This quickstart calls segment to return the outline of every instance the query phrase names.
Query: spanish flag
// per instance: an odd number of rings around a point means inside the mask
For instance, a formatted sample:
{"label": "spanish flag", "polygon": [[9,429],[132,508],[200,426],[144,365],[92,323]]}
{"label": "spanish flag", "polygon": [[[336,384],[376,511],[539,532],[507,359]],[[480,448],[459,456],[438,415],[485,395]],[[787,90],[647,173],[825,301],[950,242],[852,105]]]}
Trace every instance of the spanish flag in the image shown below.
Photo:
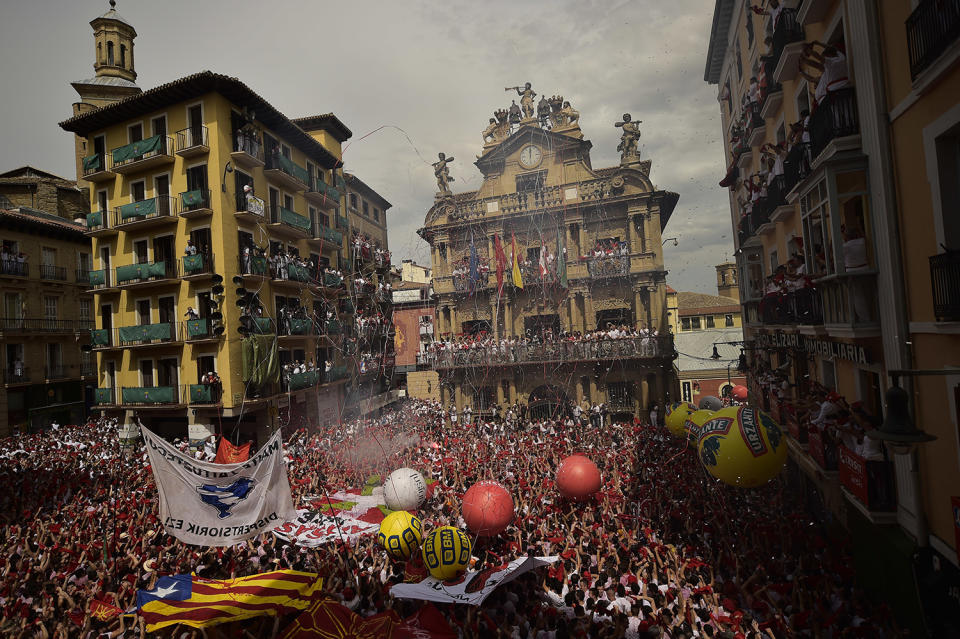
{"label": "spanish flag", "polygon": [[515,233],[512,236],[512,275],[513,283],[516,288],[523,289],[522,275],[520,270],[515,239]]}
{"label": "spanish flag", "polygon": [[159,578],[153,591],[137,591],[137,609],[147,625],[146,630],[152,632],[170,625],[181,624],[200,628],[266,615],[276,616],[307,609],[322,586],[322,579],[317,574],[290,570],[280,570],[229,580],[210,580],[191,575],[174,575]]}

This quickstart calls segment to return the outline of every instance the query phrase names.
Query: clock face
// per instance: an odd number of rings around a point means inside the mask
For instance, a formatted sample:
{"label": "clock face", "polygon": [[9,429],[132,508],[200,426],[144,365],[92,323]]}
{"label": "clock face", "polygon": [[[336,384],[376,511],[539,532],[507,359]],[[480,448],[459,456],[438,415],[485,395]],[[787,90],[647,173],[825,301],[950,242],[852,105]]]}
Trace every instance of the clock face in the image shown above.
{"label": "clock face", "polygon": [[526,168],[532,168],[538,166],[542,159],[542,151],[536,145],[527,145],[520,152],[519,160],[521,165]]}

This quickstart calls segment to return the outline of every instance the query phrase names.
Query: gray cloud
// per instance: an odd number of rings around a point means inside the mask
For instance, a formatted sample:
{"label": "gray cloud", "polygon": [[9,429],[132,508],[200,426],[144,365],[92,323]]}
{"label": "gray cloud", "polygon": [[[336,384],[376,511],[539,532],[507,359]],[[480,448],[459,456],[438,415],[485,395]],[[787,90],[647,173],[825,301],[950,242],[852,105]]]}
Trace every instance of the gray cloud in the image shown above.
{"label": "gray cloud", "polygon": [[[580,112],[584,135],[593,142],[593,166],[615,165],[618,130],[611,125],[626,111],[643,120],[642,155],[653,160],[652,178],[660,188],[680,192],[680,202],[664,236],[679,236],[680,246],[665,248],[669,283],[679,290],[713,290],[713,265],[730,256],[733,247],[726,193],[716,185],[724,171],[716,88],[703,83],[702,74],[714,3],[710,0],[608,2],[565,0],[557,2],[354,2],[278,1],[268,5],[250,0],[193,2],[170,0],[161,6],[141,0],[120,0],[117,10],[137,28],[136,59],[140,87],[148,88],[203,69],[237,76],[290,117],[333,111],[355,132],[345,152],[345,164],[394,204],[389,220],[391,246],[397,257],[429,262],[429,251],[415,234],[433,200],[434,182],[429,162],[439,150],[454,156],[455,191],[477,188],[481,176],[472,162],[480,151],[480,133],[493,110],[511,103],[502,87],[529,81],[540,94],[564,94]],[[27,163],[72,177],[72,139],[55,124],[70,115],[70,104],[77,98],[68,82],[92,76],[93,42],[89,21],[107,9],[107,2],[35,0],[28,3],[7,3],[0,27],[0,53],[6,62],[1,75],[8,99],[0,101],[0,148],[4,149],[3,169]]]}

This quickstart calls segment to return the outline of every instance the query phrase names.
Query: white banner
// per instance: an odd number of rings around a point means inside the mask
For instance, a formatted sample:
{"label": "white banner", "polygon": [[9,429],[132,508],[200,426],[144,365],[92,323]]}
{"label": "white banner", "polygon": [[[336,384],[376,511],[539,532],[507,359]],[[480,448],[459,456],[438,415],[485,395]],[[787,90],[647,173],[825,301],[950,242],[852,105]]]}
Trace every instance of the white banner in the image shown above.
{"label": "white banner", "polygon": [[496,588],[512,581],[528,571],[555,563],[559,556],[542,556],[516,559],[505,565],[478,572],[468,571],[461,577],[448,581],[443,581],[430,577],[416,584],[397,584],[390,588],[390,595],[397,598],[414,599],[445,603],[461,603],[479,606]]}
{"label": "white banner", "polygon": [[147,429],[141,428],[159,495],[159,516],[167,533],[186,543],[210,546],[228,546],[271,530],[296,516],[292,501],[283,455],[281,433],[278,429],[264,446],[245,462],[234,464],[218,464],[199,461],[182,454],[170,444]]}
{"label": "white banner", "polygon": [[272,531],[278,537],[301,546],[314,547],[339,540],[351,542],[363,535],[379,533],[379,524],[363,521],[347,513],[342,512],[334,514],[313,510],[298,510],[296,519],[284,523]]}

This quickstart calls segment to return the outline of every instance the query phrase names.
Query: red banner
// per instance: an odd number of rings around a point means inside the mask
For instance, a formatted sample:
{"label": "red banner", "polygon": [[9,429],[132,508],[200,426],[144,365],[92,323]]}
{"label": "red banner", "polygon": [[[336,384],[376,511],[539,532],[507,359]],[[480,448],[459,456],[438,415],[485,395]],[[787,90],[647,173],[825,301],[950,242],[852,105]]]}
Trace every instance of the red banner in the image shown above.
{"label": "red banner", "polygon": [[219,464],[227,464],[240,463],[246,461],[249,457],[250,442],[240,446],[235,446],[225,438],[221,438],[217,454],[214,461]]}
{"label": "red banner", "polygon": [[867,464],[864,459],[844,446],[840,446],[838,467],[841,484],[863,504],[869,506],[869,498]]}
{"label": "red banner", "polygon": [[95,619],[102,621],[108,621],[116,617],[123,612],[120,608],[99,600],[93,599],[90,604],[90,616]]}
{"label": "red banner", "polygon": [[826,470],[827,466],[822,433],[818,430],[813,428],[808,431],[809,454],[817,463],[822,469]]}

